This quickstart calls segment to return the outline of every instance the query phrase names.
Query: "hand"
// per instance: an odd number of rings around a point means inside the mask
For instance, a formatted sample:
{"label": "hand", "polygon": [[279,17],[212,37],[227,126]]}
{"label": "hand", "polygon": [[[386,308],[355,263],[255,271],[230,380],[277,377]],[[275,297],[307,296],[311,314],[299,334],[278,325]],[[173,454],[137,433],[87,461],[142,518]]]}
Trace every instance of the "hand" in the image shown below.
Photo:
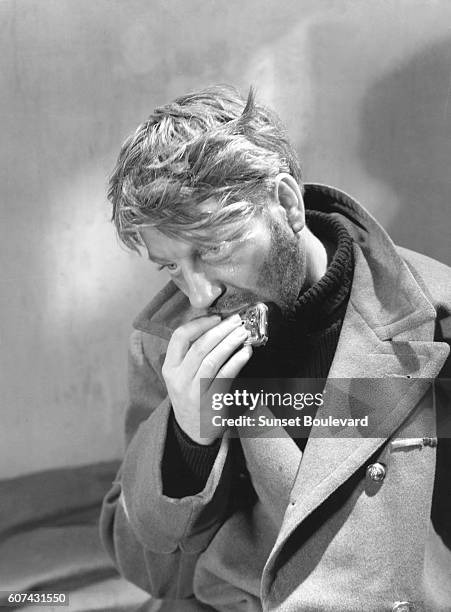
{"label": "hand", "polygon": [[[231,383],[252,355],[252,346],[245,346],[237,350],[248,337],[248,333],[242,324],[240,316],[236,314],[222,321],[219,316],[198,318],[183,325],[175,330],[169,343],[162,372],[177,422],[189,437],[197,443],[206,445],[223,435],[226,427],[221,428],[211,425],[211,388],[218,379],[231,379],[221,386],[221,391],[225,392],[229,390]],[[201,387],[200,382],[202,378],[211,379],[210,390]],[[203,427],[201,436],[200,426],[202,409],[208,417]]]}

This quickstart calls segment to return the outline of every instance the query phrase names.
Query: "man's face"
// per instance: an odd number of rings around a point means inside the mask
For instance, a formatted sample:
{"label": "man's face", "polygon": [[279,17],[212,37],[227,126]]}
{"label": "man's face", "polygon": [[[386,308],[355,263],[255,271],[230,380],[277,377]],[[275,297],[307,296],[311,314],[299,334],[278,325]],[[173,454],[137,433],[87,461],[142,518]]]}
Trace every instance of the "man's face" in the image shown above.
{"label": "man's face", "polygon": [[209,314],[228,315],[256,302],[274,302],[284,313],[292,307],[301,290],[305,276],[305,256],[298,237],[294,234],[286,220],[275,206],[270,206],[267,211],[251,221],[249,227],[244,230],[243,237],[221,243],[217,248],[201,248],[184,241],[170,238],[155,228],[142,228],[140,232],[151,259],[162,269],[167,270],[172,280],[188,297],[192,306]]}

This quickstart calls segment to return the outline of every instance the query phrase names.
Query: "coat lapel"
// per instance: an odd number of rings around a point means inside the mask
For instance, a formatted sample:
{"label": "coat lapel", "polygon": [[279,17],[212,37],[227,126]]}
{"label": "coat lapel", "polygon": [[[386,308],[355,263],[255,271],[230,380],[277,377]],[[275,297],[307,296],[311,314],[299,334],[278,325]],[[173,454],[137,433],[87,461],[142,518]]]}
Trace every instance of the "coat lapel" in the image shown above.
{"label": "coat lapel", "polygon": [[[436,314],[434,308],[421,291],[402,260],[397,256],[398,269],[395,276],[381,273],[374,261],[370,269],[364,247],[356,245],[354,281],[349,303],[336,352],[325,388],[324,403],[317,412],[316,418],[324,418],[330,415],[340,418],[370,417],[368,429],[358,427],[332,428],[328,431],[323,427],[313,427],[294,483],[282,526],[264,571],[262,584],[263,590],[269,588],[278,553],[296,527],[303,521],[373,455],[410,415],[445,362],[448,352],[447,345],[432,341]],[[379,281],[383,281],[386,286],[381,287]]]}
{"label": "coat lapel", "polygon": [[[369,415],[369,428],[360,427],[328,428],[317,426],[312,429],[291,495],[291,501],[299,502],[303,510],[296,511],[296,522],[302,520],[331,494],[365,462],[404,422],[425,393],[446,359],[447,353],[446,347],[430,341],[381,342],[368,327],[364,336],[359,315],[350,304],[346,329],[343,333],[325,390],[324,403],[317,412],[317,418],[325,418],[329,415],[340,418],[359,418]],[[356,349],[365,337],[366,351],[361,353]]]}

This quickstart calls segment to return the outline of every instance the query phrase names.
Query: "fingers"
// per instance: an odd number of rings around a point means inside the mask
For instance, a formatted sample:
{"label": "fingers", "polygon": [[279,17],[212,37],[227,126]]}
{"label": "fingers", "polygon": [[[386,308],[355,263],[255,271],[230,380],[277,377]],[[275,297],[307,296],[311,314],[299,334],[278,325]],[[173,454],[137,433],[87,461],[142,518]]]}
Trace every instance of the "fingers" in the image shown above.
{"label": "fingers", "polygon": [[166,357],[166,362],[167,366],[174,367],[180,364],[185,357],[192,343],[195,341],[207,331],[222,321],[218,315],[207,317],[201,317],[191,321],[181,326],[175,330],[169,342]]}
{"label": "fingers", "polygon": [[[186,356],[186,363],[194,376],[206,358],[209,362],[215,359],[219,354],[213,350],[219,345],[228,338],[228,336],[233,334],[233,338],[231,341],[233,345],[232,351],[235,350],[239,343],[234,342],[235,338],[243,338],[242,343],[247,337],[249,333],[245,330],[240,317],[236,314],[224,320],[219,324],[211,329],[207,332],[195,342],[193,343]],[[217,370],[222,365],[223,361],[218,364]]]}
{"label": "fingers", "polygon": [[197,376],[200,378],[214,378],[219,371],[235,352],[245,341],[249,337],[249,333],[242,325],[232,331],[220,342],[211,350],[203,360],[197,372]]}
{"label": "fingers", "polygon": [[173,334],[169,343],[163,370],[163,375],[167,383],[178,384],[183,380],[188,381],[201,378],[214,378],[222,367],[234,356],[233,360],[226,370],[232,377],[236,368],[240,369],[253,353],[246,350],[235,357],[234,354],[248,337],[249,333],[242,324],[240,316],[236,314],[222,321],[218,316],[200,318],[179,327]]}
{"label": "fingers", "polygon": [[[227,355],[221,362],[215,363],[213,354],[211,355],[213,349],[227,337],[231,332],[240,330],[240,337],[247,338],[247,332],[241,324],[241,319],[238,315],[234,315],[210,328],[194,342],[190,346],[183,359],[183,371],[186,376],[193,379],[206,358],[211,367],[205,377],[211,376],[210,372],[217,371],[222,365],[227,357],[239,346],[239,342],[234,344]],[[186,330],[179,328],[183,333],[182,342],[186,342]],[[168,361],[167,365],[171,366],[172,361]],[[173,364],[176,366],[181,364],[181,362]],[[182,349],[179,354],[182,354]]]}
{"label": "fingers", "polygon": [[231,357],[224,365],[217,374],[217,378],[234,379],[239,373],[244,366],[249,360],[253,353],[253,350],[251,345],[244,346]]}

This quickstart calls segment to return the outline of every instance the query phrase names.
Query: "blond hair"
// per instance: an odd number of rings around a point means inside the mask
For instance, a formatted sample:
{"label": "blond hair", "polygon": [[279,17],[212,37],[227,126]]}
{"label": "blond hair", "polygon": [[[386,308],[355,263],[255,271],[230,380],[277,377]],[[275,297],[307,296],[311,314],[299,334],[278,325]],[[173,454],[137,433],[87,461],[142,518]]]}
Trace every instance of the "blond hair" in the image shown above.
{"label": "blond hair", "polygon": [[[110,179],[108,196],[113,205],[113,218],[120,239],[128,247],[136,251],[143,245],[138,227],[152,226],[169,236],[204,244],[210,241],[202,237],[202,230],[210,228],[223,228],[238,220],[243,224],[265,205],[272,192],[274,178],[281,172],[288,172],[301,184],[301,170],[297,156],[278,117],[267,108],[256,103],[252,87],[246,100],[231,86],[214,86],[179,98],[155,111],[123,144],[114,170]],[[220,204],[213,212],[202,210],[198,205],[211,198]]]}

